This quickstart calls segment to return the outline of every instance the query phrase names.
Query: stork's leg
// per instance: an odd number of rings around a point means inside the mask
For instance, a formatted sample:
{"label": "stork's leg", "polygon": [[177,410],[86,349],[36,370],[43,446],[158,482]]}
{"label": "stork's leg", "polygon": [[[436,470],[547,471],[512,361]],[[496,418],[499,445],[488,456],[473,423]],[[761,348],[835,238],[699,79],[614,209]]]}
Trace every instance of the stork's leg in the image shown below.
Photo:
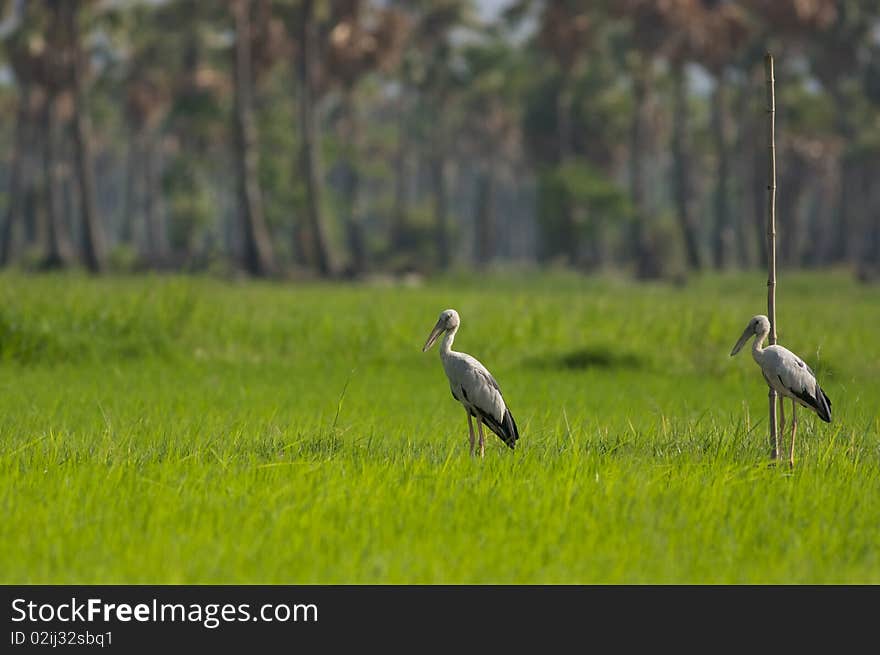
{"label": "stork's leg", "polygon": [[478,420],[477,423],[479,435],[479,447],[480,457],[483,459],[485,450],[484,433],[483,429],[482,422]]}
{"label": "stork's leg", "polygon": [[[785,397],[780,394],[778,395],[779,401],[779,423],[778,434],[780,439],[784,439],[785,429],[785,414],[784,405]],[[784,440],[781,446],[784,447]]]}
{"label": "stork's leg", "polygon": [[467,412],[467,416],[469,431],[470,455],[473,456],[475,447],[475,435],[473,426],[472,419],[470,412]]}
{"label": "stork's leg", "polygon": [[794,450],[795,438],[797,429],[796,406],[794,399],[792,399],[792,409],[791,432],[792,430],[791,438],[791,442],[789,458],[789,464],[792,469],[794,465]]}
{"label": "stork's leg", "polygon": [[777,393],[767,380],[769,388],[768,396],[769,404],[769,414],[771,422],[770,428],[771,446],[771,465],[775,464],[775,460],[779,457],[779,434],[776,423],[777,407],[776,403]]}

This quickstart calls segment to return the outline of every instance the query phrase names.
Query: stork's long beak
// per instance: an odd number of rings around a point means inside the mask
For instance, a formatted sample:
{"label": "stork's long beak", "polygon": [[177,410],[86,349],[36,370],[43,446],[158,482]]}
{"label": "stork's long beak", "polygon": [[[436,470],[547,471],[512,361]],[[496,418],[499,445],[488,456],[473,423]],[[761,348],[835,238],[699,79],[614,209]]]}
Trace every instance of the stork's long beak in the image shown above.
{"label": "stork's long beak", "polygon": [[738,341],[730,352],[730,356],[734,356],[738,353],[749,338],[754,335],[754,331],[749,324],[744,331]]}
{"label": "stork's long beak", "polygon": [[426,351],[434,344],[437,339],[444,331],[444,326],[442,321],[438,320],[437,324],[434,327],[429,335],[427,340],[422,348],[422,352]]}

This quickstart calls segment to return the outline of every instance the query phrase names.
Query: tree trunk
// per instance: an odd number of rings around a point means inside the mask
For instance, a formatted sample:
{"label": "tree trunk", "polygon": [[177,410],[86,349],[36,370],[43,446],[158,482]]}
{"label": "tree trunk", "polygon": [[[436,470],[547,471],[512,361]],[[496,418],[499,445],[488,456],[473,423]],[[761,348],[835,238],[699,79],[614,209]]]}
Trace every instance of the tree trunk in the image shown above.
{"label": "tree trunk", "polygon": [[90,271],[97,273],[103,271],[105,247],[103,232],[96,204],[94,171],[91,147],[91,126],[85,99],[84,60],[80,45],[77,18],[81,4],[79,0],[62,4],[72,58],[71,67],[74,96],[73,133],[75,164],[81,217],[83,229],[83,253],[86,264]]}
{"label": "tree trunk", "polygon": [[23,205],[23,170],[28,138],[28,112],[29,94],[27,88],[22,85],[20,87],[13,146],[10,155],[9,167],[10,173],[7,193],[8,201],[6,214],[0,237],[0,267],[7,265],[10,261],[15,224],[20,222]]}
{"label": "tree trunk", "polygon": [[877,185],[873,181],[877,179],[877,170],[880,166],[877,157],[873,156],[865,163],[866,169],[865,181],[869,181],[865,186],[864,197],[868,210],[865,217],[867,222],[863,227],[864,244],[857,270],[860,278],[866,281],[876,281],[880,275],[880,194],[877,189]]}
{"label": "tree trunk", "polygon": [[750,176],[744,166],[751,158],[751,151],[755,136],[752,131],[753,118],[760,115],[753,103],[754,97],[752,85],[744,84],[737,87],[735,111],[736,136],[731,153],[732,176],[735,187],[733,194],[733,214],[732,219],[737,247],[738,264],[744,269],[749,270],[755,263],[748,226],[748,202],[751,183]]}
{"label": "tree trunk", "polygon": [[368,266],[363,223],[360,188],[361,182],[357,162],[358,154],[362,146],[361,141],[362,135],[358,109],[351,88],[346,88],[343,94],[342,107],[344,128],[343,133],[343,166],[344,172],[343,195],[346,214],[345,218],[347,239],[349,250],[351,273],[356,274],[364,272]]}
{"label": "tree trunk", "polygon": [[141,150],[143,158],[144,194],[143,215],[146,258],[151,266],[160,266],[165,263],[168,255],[168,246],[166,235],[162,229],[158,200],[162,194],[157,170],[155,136],[152,131],[146,128],[141,137]]}
{"label": "tree trunk", "polygon": [[435,235],[437,250],[437,263],[440,269],[448,269],[450,262],[448,223],[447,166],[446,159],[436,146],[430,158],[430,177],[434,205]]}
{"label": "tree trunk", "polygon": [[[45,194],[39,186],[40,182],[29,180],[28,188],[24,191],[24,201],[22,214],[24,219],[24,233],[26,245],[40,247],[46,242],[46,219],[42,201]],[[42,156],[42,146],[34,146],[39,148],[37,155]],[[42,173],[34,173],[32,177],[42,177]]]}
{"label": "tree trunk", "polygon": [[[838,162],[838,176],[839,182],[834,221],[836,228],[829,254],[830,263],[841,263],[850,261],[851,251],[849,240],[852,221],[849,203],[848,190],[849,163],[847,159],[847,151],[845,147],[841,152]],[[835,130],[845,143],[850,143],[853,136],[854,129],[850,119],[850,107],[836,80],[822,79],[823,85],[828,91],[833,103]]]}
{"label": "tree trunk", "polygon": [[235,24],[235,39],[234,56],[236,163],[238,175],[240,220],[244,239],[244,266],[249,273],[259,276],[271,275],[275,267],[269,232],[263,212],[261,190],[259,186],[258,153],[253,103],[251,47],[250,0],[234,0],[232,7]]}
{"label": "tree trunk", "polygon": [[839,165],[839,181],[834,220],[836,227],[832,236],[832,242],[829,254],[829,263],[838,264],[850,261],[851,250],[849,240],[852,220],[848,194],[850,184],[848,178],[851,174],[851,168],[845,154],[841,154]]}
{"label": "tree trunk", "polygon": [[[817,180],[809,195],[809,200],[806,225],[807,234],[811,236],[804,245],[803,260],[803,265],[808,268],[815,268],[822,264],[825,245],[828,238],[828,227],[825,223],[825,219],[829,214],[830,205],[828,201],[829,197],[833,197],[833,182],[826,179]],[[826,176],[833,177],[833,173],[828,172],[826,168]]]}
{"label": "tree trunk", "polygon": [[[766,217],[767,202],[766,197],[767,190],[766,169],[766,147],[762,147],[756,137],[753,141],[751,165],[751,194],[753,205],[753,214],[756,239],[760,261],[766,261],[768,257]],[[759,134],[756,129],[755,134]]]}
{"label": "tree trunk", "polygon": [[61,149],[61,127],[58,113],[60,86],[57,75],[62,65],[62,51],[64,44],[64,25],[60,3],[49,3],[49,23],[47,29],[47,39],[48,45],[44,60],[50,78],[45,88],[45,98],[41,113],[41,119],[43,134],[43,165],[44,169],[43,190],[45,194],[46,215],[45,228],[45,254],[42,264],[43,268],[60,268],[68,266],[73,258],[73,252],[66,228],[64,194],[63,196],[64,179]]}
{"label": "tree trunk", "polygon": [[43,264],[44,268],[60,268],[68,266],[72,262],[73,255],[64,220],[63,180],[62,163],[60,153],[60,128],[57,112],[58,97],[55,89],[49,89],[42,112],[43,140],[44,187],[46,211],[46,222],[45,226],[46,250]]}
{"label": "tree trunk", "polygon": [[476,239],[476,261],[478,266],[485,266],[495,255],[496,234],[495,189],[496,182],[494,168],[494,163],[490,157],[485,166],[485,170],[478,177],[478,183],[475,219]]}
{"label": "tree trunk", "polygon": [[[563,70],[560,80],[560,85],[556,103],[557,145],[558,166],[563,167],[571,160],[573,153],[573,129],[571,117],[573,104],[572,77],[570,70]],[[561,214],[560,221],[565,241],[564,251],[570,266],[577,266],[579,262],[580,244],[579,234],[574,222],[574,210],[572,206],[570,190],[565,188],[565,197],[559,199],[558,210]]]}
{"label": "tree trunk", "polygon": [[330,277],[336,274],[335,265],[328,239],[322,205],[322,184],[319,151],[320,145],[314,98],[313,71],[317,58],[316,48],[317,32],[314,15],[314,0],[302,0],[299,41],[301,50],[298,60],[299,94],[298,92],[301,146],[301,169],[305,178],[307,213],[312,233],[312,240],[319,271],[323,276]]}
{"label": "tree trunk", "polygon": [[688,107],[687,86],[682,64],[676,64],[673,69],[673,82],[674,100],[672,142],[671,147],[673,160],[674,178],[673,186],[678,217],[689,268],[695,271],[701,269],[701,264],[697,233],[691,212],[690,171],[687,141],[687,128],[689,117]]}
{"label": "tree trunk", "polygon": [[633,98],[634,104],[632,122],[630,128],[630,192],[631,202],[635,216],[633,226],[637,277],[644,279],[659,277],[659,266],[653,244],[653,236],[648,228],[645,201],[643,158],[644,137],[643,133],[645,108],[647,97],[647,72],[640,70],[633,73]]}
{"label": "tree trunk", "polygon": [[802,235],[800,204],[808,172],[803,158],[796,152],[789,150],[787,154],[785,172],[778,177],[782,178],[778,195],[778,211],[777,226],[781,231],[785,238],[781,239],[778,255],[778,260],[784,264],[796,266],[799,262],[800,250],[800,239]]}
{"label": "tree trunk", "polygon": [[119,238],[121,243],[132,244],[136,241],[134,226],[136,222],[136,216],[140,213],[141,183],[141,178],[140,168],[143,157],[143,151],[140,146],[141,138],[136,127],[128,124],[128,150],[126,160],[126,180],[123,203],[123,216],[121,217]]}
{"label": "tree trunk", "polygon": [[729,150],[727,141],[728,123],[726,107],[726,84],[723,73],[717,73],[715,89],[712,94],[712,114],[711,125],[717,157],[716,184],[714,196],[715,222],[713,237],[713,262],[716,269],[729,267],[734,237],[734,233],[730,223],[730,217],[728,197],[729,181]]}
{"label": "tree trunk", "polygon": [[392,220],[390,246],[393,251],[399,251],[407,247],[408,229],[408,213],[407,209],[409,177],[409,141],[407,137],[406,111],[404,89],[401,89],[399,98],[396,107],[397,112],[398,134],[397,148],[394,157],[394,201],[392,213]]}
{"label": "tree trunk", "polygon": [[27,135],[28,147],[19,154],[23,159],[23,181],[21,213],[24,240],[27,247],[42,248],[46,241],[46,218],[43,206],[44,192],[42,186],[44,182],[44,168],[43,159],[46,134],[43,128],[43,111],[46,100],[45,89],[36,87],[40,90],[32,95],[37,99],[29,106]]}
{"label": "tree trunk", "polygon": [[571,156],[572,152],[573,133],[571,117],[573,101],[573,94],[571,88],[571,75],[566,71],[561,75],[559,91],[556,104],[557,138],[558,159],[560,164],[564,164]]}

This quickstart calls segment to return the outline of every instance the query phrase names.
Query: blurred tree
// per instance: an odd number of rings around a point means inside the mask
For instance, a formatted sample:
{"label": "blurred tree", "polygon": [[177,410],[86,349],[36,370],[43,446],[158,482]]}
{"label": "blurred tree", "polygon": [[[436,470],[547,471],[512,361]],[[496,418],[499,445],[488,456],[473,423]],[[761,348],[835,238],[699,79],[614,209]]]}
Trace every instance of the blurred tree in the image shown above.
{"label": "blurred tree", "polygon": [[[699,255],[694,222],[690,215],[690,156],[686,155],[686,135],[689,105],[685,67],[688,63],[700,64],[716,81],[710,97],[710,132],[714,144],[716,164],[713,195],[714,219],[712,227],[711,248],[715,267],[724,267],[732,263],[734,246],[741,264],[748,265],[750,253],[747,243],[742,211],[733,214],[730,205],[734,177],[733,170],[732,126],[729,111],[728,88],[730,84],[729,68],[744,59],[752,69],[763,53],[746,52],[746,46],[758,42],[753,36],[752,23],[737,2],[719,2],[707,0],[666,0],[654,3],[659,15],[648,19],[668,34],[661,48],[670,63],[673,95],[673,122],[672,143],[674,196],[685,245],[685,251],[691,268],[698,267]],[[751,136],[741,129],[738,134],[738,150],[745,150],[743,140]],[[748,92],[754,89],[744,87],[739,104],[748,109]],[[761,210],[759,224],[763,226],[763,197],[760,198]],[[748,124],[750,113],[746,110],[744,118]]]}
{"label": "blurred tree", "polygon": [[564,164],[572,154],[573,140],[572,115],[573,109],[573,84],[581,69],[583,57],[593,38],[593,21],[582,3],[569,0],[547,0],[543,5],[538,23],[537,42],[540,48],[549,53],[556,64],[559,74],[558,93],[555,101],[558,157],[559,163]]}
{"label": "blurred tree", "polygon": [[[47,54],[54,79],[51,84],[48,125],[49,130],[56,130],[55,122],[59,89],[67,87],[72,102],[71,115],[77,195],[79,202],[79,213],[82,226],[82,245],[84,262],[91,272],[101,272],[104,267],[105,247],[103,226],[97,210],[92,148],[91,121],[86,103],[88,67],[89,63],[81,44],[81,23],[86,5],[91,4],[94,0],[44,0],[49,16]],[[47,259],[47,264],[54,265],[63,263],[66,257],[57,246]],[[55,170],[50,179],[50,184],[59,183],[56,160]],[[52,151],[49,159],[57,160],[56,152]],[[49,141],[55,141],[50,132]]]}
{"label": "blurred tree", "polygon": [[692,212],[693,198],[693,188],[691,180],[690,149],[688,130],[690,119],[690,101],[685,67],[681,59],[675,59],[672,67],[673,121],[671,152],[673,160],[673,191],[678,219],[686,254],[688,267],[696,272],[702,268],[699,244],[698,228]]}
{"label": "blurred tree", "polygon": [[[166,121],[163,147],[169,161],[163,165],[162,180],[163,195],[168,205],[167,228],[162,236],[170,249],[168,265],[189,265],[193,260],[198,241],[225,232],[228,250],[235,253],[240,232],[221,222],[221,192],[228,189],[210,186],[212,174],[225,177],[230,173],[223,165],[230,150],[230,100],[234,95],[229,74],[231,36],[228,20],[228,7],[222,3],[206,3],[195,0],[177,0],[176,2],[157,5],[155,12],[157,36],[167,35],[169,40],[161,39],[161,54],[169,74],[172,101]],[[158,251],[163,252],[167,245],[160,242]]]}
{"label": "blurred tree", "polygon": [[361,174],[358,163],[364,144],[362,113],[356,95],[357,85],[371,72],[379,70],[390,72],[399,62],[408,27],[404,14],[392,8],[371,8],[365,0],[341,0],[331,4],[330,27],[327,39],[325,63],[327,71],[328,84],[338,85],[340,93],[340,118],[337,122],[338,135],[342,145],[340,160],[343,176],[341,194],[343,199],[345,232],[348,246],[350,273],[357,274],[368,269],[368,257],[363,225],[363,209],[361,205]]}
{"label": "blurred tree", "polygon": [[[96,271],[103,261],[103,214],[123,208],[116,222],[123,242],[140,243],[146,262],[179,268],[206,265],[217,256],[238,260],[254,272],[279,268],[287,253],[328,275],[344,266],[352,275],[369,268],[443,268],[466,252],[479,266],[497,256],[536,256],[587,270],[609,263],[634,265],[639,278],[670,272],[669,228],[676,219],[686,267],[697,270],[706,251],[716,266],[749,265],[764,244],[765,172],[763,93],[756,63],[769,47],[780,60],[780,227],[795,238],[780,241],[781,260],[791,265],[876,259],[878,205],[870,183],[880,171],[880,47],[876,42],[880,8],[870,0],[600,0],[513,0],[497,15],[469,0],[259,0],[132,2],[0,0],[2,49],[14,78],[17,104],[5,103],[11,141],[3,173],[8,199],[0,225],[0,262],[19,257],[18,242],[39,243],[49,267],[73,263],[75,251]],[[12,6],[22,8],[18,25],[5,20]],[[336,243],[346,246],[344,262],[333,256]],[[269,234],[293,235],[274,242]],[[325,176],[321,158],[332,164]]]}
{"label": "blurred tree", "polygon": [[170,40],[167,34],[161,29],[153,8],[146,6],[138,6],[120,14],[117,30],[125,52],[122,91],[125,95],[124,114],[127,144],[125,175],[126,180],[120,225],[120,239],[125,244],[141,243],[142,259],[150,266],[160,265],[167,257],[167,241],[163,235],[160,202],[162,195],[158,162],[164,121],[171,107],[171,88],[174,65]]}
{"label": "blurred tree", "polygon": [[[389,0],[387,5],[401,17],[402,35],[398,65],[393,68],[394,75],[389,84],[390,107],[396,139],[390,162],[393,173],[393,197],[391,202],[387,260],[395,268],[404,270],[425,268],[427,262],[439,260],[437,236],[437,211],[433,215],[415,202],[421,187],[421,180],[416,162],[419,146],[428,143],[425,124],[434,129],[438,113],[424,99],[423,85],[427,69],[426,58],[430,41],[425,41],[422,27],[431,3],[426,0]],[[434,222],[434,227],[429,229],[428,222]],[[425,119],[426,110],[431,114]],[[435,209],[439,206],[435,199]]]}
{"label": "blurred tree", "polygon": [[713,3],[704,1],[701,10],[696,12],[697,29],[702,38],[696,43],[699,59],[716,80],[711,100],[711,130],[714,139],[717,165],[714,197],[715,219],[712,241],[713,260],[716,268],[720,269],[731,265],[735,251],[737,231],[732,224],[732,217],[730,208],[731,166],[732,157],[728,105],[728,67],[748,38],[748,26],[743,10],[732,2]]}
{"label": "blurred tree", "polygon": [[418,5],[417,21],[413,28],[411,60],[409,64],[413,83],[418,96],[419,134],[426,150],[429,186],[433,204],[434,230],[437,266],[442,269],[448,268],[452,259],[449,182],[453,137],[450,118],[462,90],[460,62],[454,39],[456,30],[473,22],[472,8],[468,0],[438,0],[429,2],[422,1]]}
{"label": "blurred tree", "polygon": [[72,104],[68,85],[70,78],[66,58],[69,53],[66,44],[64,19],[60,4],[53,0],[45,0],[45,40],[40,39],[35,42],[34,49],[41,57],[35,59],[46,94],[42,114],[45,178],[44,186],[47,217],[46,228],[46,252],[42,265],[47,268],[56,268],[68,266],[73,261],[73,248],[69,240],[64,213],[62,165],[60,145],[63,114],[69,111]]}
{"label": "blurred tree", "polygon": [[320,68],[321,55],[319,33],[319,22],[328,9],[314,0],[300,0],[298,10],[294,14],[294,29],[297,48],[297,99],[299,112],[300,150],[301,173],[305,179],[306,211],[311,235],[312,249],[315,256],[318,270],[321,275],[332,278],[337,272],[337,262],[330,245],[323,205],[323,172],[320,159],[321,139],[320,119],[318,115],[317,100],[320,95],[319,85],[322,72]]}
{"label": "blurred tree", "polygon": [[538,191],[537,217],[541,233],[540,258],[545,259],[562,259],[571,266],[580,264],[583,235],[576,225],[571,195],[566,187],[567,177],[559,173],[577,154],[576,135],[585,126],[576,123],[576,87],[583,75],[592,69],[583,65],[584,58],[591,49],[596,50],[594,42],[598,31],[595,22],[597,8],[566,0],[516,0],[505,10],[505,20],[516,30],[529,23],[534,25],[534,36],[531,44],[539,56],[529,72],[532,84],[526,85],[522,121],[525,144],[536,167]]}
{"label": "blurred tree", "polygon": [[[45,96],[43,89],[32,79],[35,71],[40,69],[44,43],[35,30],[34,10],[23,3],[6,2],[0,3],[0,12],[14,22],[11,33],[4,38],[4,53],[14,75],[17,89],[16,114],[13,141],[9,159],[8,201],[0,235],[0,266],[6,266],[12,257],[16,225],[24,226],[35,236],[41,231],[35,225],[25,226],[27,212],[26,201],[34,186],[35,171],[29,164],[29,151],[40,148],[34,124]],[[30,220],[36,222],[36,216],[31,215]]]}
{"label": "blurred tree", "polygon": [[667,33],[664,18],[665,3],[661,0],[625,0],[612,4],[617,16],[623,16],[627,21],[629,29],[624,62],[630,78],[632,99],[632,108],[629,153],[630,164],[629,169],[630,197],[634,215],[634,230],[633,241],[635,249],[637,278],[647,279],[659,277],[663,272],[655,241],[656,233],[647,203],[646,196],[644,167],[648,102],[653,83],[655,62],[665,44]]}
{"label": "blurred tree", "polygon": [[[239,212],[244,241],[243,263],[246,269],[254,275],[268,275],[276,269],[270,237],[263,210],[262,192],[259,185],[257,139],[254,115],[252,78],[254,73],[254,62],[251,48],[256,33],[252,26],[252,14],[254,7],[253,0],[230,0],[230,10],[233,17],[235,33],[234,58],[233,64],[235,93],[234,123],[235,127],[236,159],[239,193]],[[264,0],[261,4],[265,11],[269,11],[269,3]]]}
{"label": "blurred tree", "polygon": [[29,132],[29,119],[30,89],[20,82],[16,114],[13,143],[9,158],[8,204],[0,233],[0,267],[6,266],[10,260],[13,238],[13,232],[16,224],[21,222],[24,194],[24,173],[25,151],[31,143]]}
{"label": "blurred tree", "polygon": [[672,130],[670,148],[673,162],[672,171],[672,185],[674,202],[684,245],[688,267],[692,270],[699,270],[702,266],[699,243],[698,227],[693,215],[693,188],[690,162],[691,156],[691,143],[689,138],[690,118],[690,98],[686,68],[688,64],[699,61],[699,34],[701,27],[698,21],[693,21],[696,0],[673,0],[660,7],[668,36],[663,48],[669,60],[672,92]]}
{"label": "blurred tree", "polygon": [[[860,129],[857,118],[864,104],[862,90],[856,82],[861,76],[871,35],[877,24],[877,3],[870,0],[741,0],[764,25],[765,38],[788,45],[793,56],[806,57],[811,70],[830,99],[833,107],[833,128],[840,140],[850,144],[857,142]],[[853,191],[848,185],[860,175],[851,168],[861,159],[849,157],[848,149],[843,149],[838,160],[838,194],[834,213],[836,228],[831,235],[828,256],[832,261],[839,262],[851,258],[854,229],[861,223],[860,209],[866,206],[863,202],[852,203]]]}
{"label": "blurred tree", "polygon": [[483,29],[488,36],[487,40],[466,47],[463,52],[466,71],[463,84],[466,90],[462,100],[464,116],[461,132],[465,153],[477,162],[476,185],[477,189],[474,210],[474,254],[476,266],[483,266],[495,257],[498,238],[496,207],[497,180],[499,176],[517,156],[520,143],[521,108],[517,96],[523,92],[517,78],[517,68],[521,65],[516,50],[500,35],[487,26]]}
{"label": "blurred tree", "polygon": [[[541,8],[536,37],[538,47],[549,54],[558,73],[557,92],[554,105],[556,129],[556,167],[565,167],[573,155],[573,126],[572,122],[574,90],[573,85],[580,72],[584,56],[594,37],[594,22],[583,3],[569,0],[546,0]],[[557,209],[559,216],[562,239],[567,249],[567,257],[570,264],[578,264],[580,244],[574,219],[574,211],[563,188],[558,188],[562,194]]]}
{"label": "blurred tree", "polygon": [[[789,9],[788,17],[793,13],[795,29],[802,33],[806,41],[811,68],[832,100],[835,120],[834,129],[839,137],[853,145],[857,144],[864,126],[859,124],[859,110],[863,104],[864,90],[856,81],[862,77],[869,44],[878,27],[878,4],[872,0],[816,0],[810,3],[789,0],[775,10]],[[849,156],[849,151],[843,150],[839,162],[839,194],[835,213],[837,225],[829,254],[832,261],[840,262],[857,255],[852,249],[856,240],[850,240],[871,215],[868,202],[851,203],[852,194],[846,183],[852,176],[851,163],[871,161]]]}
{"label": "blurred tree", "polygon": [[135,71],[129,81],[126,100],[126,116],[129,129],[129,150],[126,167],[126,188],[123,212],[121,239],[127,243],[134,239],[134,227],[143,208],[142,232],[145,238],[145,257],[148,262],[159,263],[166,257],[166,242],[162,235],[158,201],[161,194],[158,171],[158,124],[169,108],[167,92],[162,82],[143,72]]}

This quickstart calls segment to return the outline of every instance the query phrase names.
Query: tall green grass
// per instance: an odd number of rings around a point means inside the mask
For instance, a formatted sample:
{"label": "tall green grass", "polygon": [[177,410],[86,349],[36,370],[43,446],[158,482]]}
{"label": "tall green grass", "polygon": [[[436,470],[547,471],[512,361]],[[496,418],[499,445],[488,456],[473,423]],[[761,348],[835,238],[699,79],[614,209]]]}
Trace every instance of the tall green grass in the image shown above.
{"label": "tall green grass", "polygon": [[[798,274],[782,278],[779,289],[780,341],[808,360],[833,402],[834,421],[830,426],[801,410],[795,470],[767,467],[767,388],[748,352],[731,359],[727,354],[750,316],[765,309],[761,274],[699,278],[681,287],[630,284],[621,280],[518,273],[509,277],[447,278],[422,287],[234,282],[162,276],[98,279],[76,276],[0,277],[0,583],[878,583],[880,506],[880,306],[876,289],[855,285],[846,274]],[[523,435],[513,454],[492,434],[484,462],[468,458],[466,414],[452,398],[436,352],[419,350],[441,310],[454,306],[463,316],[456,347],[480,358],[498,379]]]}

